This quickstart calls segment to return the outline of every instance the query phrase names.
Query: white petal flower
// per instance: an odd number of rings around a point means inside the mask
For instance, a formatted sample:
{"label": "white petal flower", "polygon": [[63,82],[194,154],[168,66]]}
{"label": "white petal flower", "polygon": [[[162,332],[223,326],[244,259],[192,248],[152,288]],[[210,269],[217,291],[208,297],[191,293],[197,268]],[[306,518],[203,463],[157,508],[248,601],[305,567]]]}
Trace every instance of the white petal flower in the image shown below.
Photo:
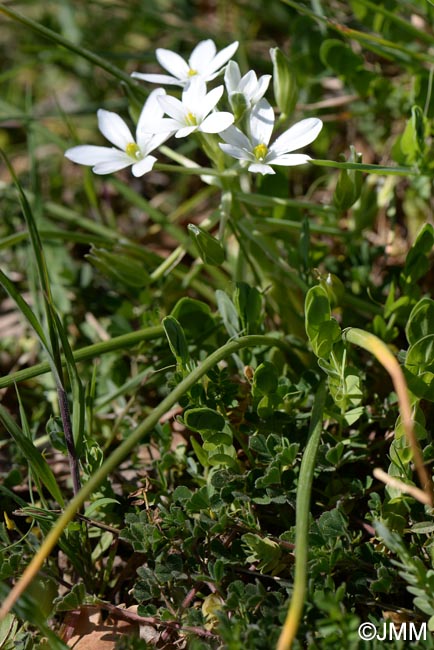
{"label": "white petal flower", "polygon": [[161,66],[170,73],[170,75],[148,74],[133,72],[132,76],[149,82],[156,83],[174,85],[185,87],[193,78],[198,77],[204,82],[211,81],[219,75],[223,67],[234,54],[238,47],[237,40],[217,53],[215,44],[213,40],[209,39],[200,42],[193,50],[187,62],[178,54],[169,50],[162,48],[156,49],[156,57]]}
{"label": "white petal flower", "polygon": [[138,178],[151,170],[156,160],[150,153],[170,137],[171,133],[149,133],[146,125],[164,114],[157,99],[165,95],[165,91],[160,88],[151,93],[144,105],[139,118],[136,131],[136,139],[134,139],[129,128],[121,117],[115,113],[101,109],[97,112],[99,131],[116,147],[107,147],[91,145],[82,145],[70,148],[64,154],[70,161],[85,165],[92,166],[95,174],[108,174],[132,166],[132,174]]}
{"label": "white petal flower", "polygon": [[232,108],[235,110],[233,102],[236,102],[236,95],[243,95],[246,109],[250,109],[261,100],[268,88],[271,79],[271,75],[263,75],[258,79],[255,72],[251,70],[242,77],[237,63],[230,60],[226,67],[225,74],[225,82],[226,88]]}
{"label": "white petal flower", "polygon": [[151,122],[148,127],[155,133],[175,132],[177,138],[184,137],[195,131],[201,131],[207,133],[218,133],[228,128],[234,122],[234,116],[228,112],[213,111],[223,93],[224,87],[220,86],[207,93],[205,81],[196,76],[184,89],[182,95],[182,101],[170,96],[161,96],[159,100],[160,106],[169,117]]}
{"label": "white petal flower", "polygon": [[225,142],[219,144],[220,148],[229,155],[247,164],[248,170],[254,173],[269,174],[275,173],[270,165],[293,166],[303,164],[311,159],[308,155],[290,153],[309,144],[315,140],[322,128],[322,121],[317,118],[307,118],[295,124],[277,138],[270,147],[269,143],[274,125],[274,111],[265,99],[261,99],[251,112],[249,126],[249,134],[246,135],[233,125],[220,134]]}

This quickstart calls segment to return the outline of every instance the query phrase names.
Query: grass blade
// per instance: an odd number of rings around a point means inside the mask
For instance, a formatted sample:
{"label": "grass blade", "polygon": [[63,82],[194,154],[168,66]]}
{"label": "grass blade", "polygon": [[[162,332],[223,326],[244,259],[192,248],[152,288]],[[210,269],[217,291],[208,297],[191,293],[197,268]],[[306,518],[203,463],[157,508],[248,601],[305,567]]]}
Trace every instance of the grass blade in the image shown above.
{"label": "grass blade", "polygon": [[64,499],[51,469],[42,455],[32,442],[19,427],[4,407],[0,404],[0,420],[5,428],[10,434],[19,448],[26,458],[34,474],[45,486],[55,500],[62,506],[64,505]]}

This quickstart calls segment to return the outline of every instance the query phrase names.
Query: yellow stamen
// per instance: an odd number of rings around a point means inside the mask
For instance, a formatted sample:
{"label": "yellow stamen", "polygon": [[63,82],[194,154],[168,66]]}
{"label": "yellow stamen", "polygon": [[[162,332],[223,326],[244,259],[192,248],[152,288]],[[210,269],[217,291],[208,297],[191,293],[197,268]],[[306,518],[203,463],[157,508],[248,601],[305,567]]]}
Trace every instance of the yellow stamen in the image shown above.
{"label": "yellow stamen", "polygon": [[197,70],[193,69],[190,68],[188,71],[188,76],[190,77],[194,76],[198,74]]}
{"label": "yellow stamen", "polygon": [[186,114],[186,124],[189,126],[196,126],[197,124],[197,119],[195,115],[192,113],[190,112]]}
{"label": "yellow stamen", "polygon": [[253,148],[253,152],[257,160],[262,162],[266,156],[268,151],[268,150],[267,146],[263,143],[259,144]]}
{"label": "yellow stamen", "polygon": [[133,158],[137,160],[139,160],[142,158],[142,154],[140,149],[136,143],[135,142],[131,142],[126,145],[126,149],[125,150],[127,154],[128,155]]}

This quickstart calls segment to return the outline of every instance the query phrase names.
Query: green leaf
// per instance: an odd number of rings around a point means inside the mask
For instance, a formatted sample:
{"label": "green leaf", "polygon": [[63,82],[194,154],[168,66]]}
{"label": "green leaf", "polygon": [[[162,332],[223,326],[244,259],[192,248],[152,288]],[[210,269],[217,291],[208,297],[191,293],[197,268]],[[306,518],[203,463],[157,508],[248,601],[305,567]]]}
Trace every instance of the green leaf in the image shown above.
{"label": "green leaf", "polygon": [[110,250],[103,248],[92,246],[90,253],[85,256],[101,273],[117,281],[124,286],[139,289],[148,285],[150,280],[150,276],[143,263],[132,257],[125,254],[118,250]]}
{"label": "green leaf", "polygon": [[401,279],[404,284],[410,286],[415,285],[417,281],[427,273],[430,267],[428,257],[431,253],[434,246],[434,227],[430,224],[425,224],[420,230],[414,243],[407,256],[404,268],[401,274]]}
{"label": "green leaf", "polygon": [[220,266],[225,261],[225,255],[223,247],[215,238],[202,228],[194,224],[188,224],[187,228],[196,246],[199,255],[205,264],[208,264],[214,266]]}
{"label": "green leaf", "polygon": [[334,540],[342,536],[347,534],[348,522],[347,518],[344,515],[338,508],[331,509],[333,510],[323,512],[317,522],[318,527],[325,540],[331,538]]}
{"label": "green leaf", "polygon": [[168,316],[163,319],[162,323],[170,348],[178,363],[184,367],[188,364],[189,358],[189,354],[188,347],[184,332],[178,321],[172,316]]}
{"label": "green leaf", "polygon": [[210,408],[204,407],[190,409],[184,412],[184,421],[187,427],[193,431],[198,432],[206,432],[210,431],[214,432],[218,432],[222,431],[225,425],[225,418],[218,412]]}
{"label": "green leaf", "polygon": [[56,612],[63,612],[67,611],[78,610],[85,601],[86,599],[86,589],[84,584],[82,582],[73,585],[70,591],[63,596],[56,598],[53,603]]}
{"label": "green leaf", "polygon": [[171,315],[178,321],[185,332],[193,338],[202,337],[208,332],[211,332],[215,326],[214,319],[212,318],[210,306],[201,301],[188,297],[182,297],[176,304],[172,310]]}
{"label": "green leaf", "polygon": [[427,118],[424,117],[422,109],[418,106],[413,106],[411,110],[411,117],[408,121],[402,135],[399,140],[399,146],[403,156],[403,162],[410,164],[420,162],[424,154],[426,146],[426,139],[429,134],[429,126]]}
{"label": "green leaf", "polygon": [[410,345],[416,343],[417,341],[434,332],[434,302],[431,298],[425,297],[418,301],[412,310],[409,317],[405,328],[407,339]]}
{"label": "green leaf", "polygon": [[204,450],[197,440],[192,437],[190,441],[197,458],[202,466],[206,468],[210,466],[208,453]]}
{"label": "green leaf", "polygon": [[42,455],[32,442],[23,432],[15,422],[4,407],[0,405],[0,420],[5,428],[11,435],[19,448],[26,458],[34,474],[45,486],[55,500],[63,507],[64,503],[64,499],[51,469]]}
{"label": "green leaf", "polygon": [[277,569],[278,569],[282,556],[281,548],[277,542],[268,538],[251,533],[247,533],[242,536],[242,541],[247,547],[250,553],[250,555],[246,558],[247,562],[256,563],[260,572],[263,573],[271,573]]}
{"label": "green leaf", "polygon": [[276,369],[272,363],[265,361],[256,368],[253,378],[253,385],[255,392],[264,395],[268,395],[275,392],[278,386],[278,374]]}
{"label": "green leaf", "polygon": [[323,286],[318,285],[310,289],[306,295],[305,304],[305,322],[306,330],[315,354],[321,358],[328,358],[335,342],[339,341],[341,334],[341,330],[336,320],[331,317],[331,311],[329,299],[326,291]]}
{"label": "green leaf", "polygon": [[119,501],[113,498],[105,497],[94,500],[86,509],[84,515],[90,518],[94,513],[102,507],[109,504],[118,504],[119,506]]}
{"label": "green leaf", "polygon": [[230,297],[223,290],[216,290],[216,298],[219,312],[226,330],[231,338],[237,338],[240,333],[240,325],[237,311]]}
{"label": "green leaf", "polygon": [[234,294],[234,303],[240,317],[243,329],[247,333],[255,333],[259,322],[262,308],[262,298],[260,292],[254,287],[249,286],[246,282],[237,282]]}
{"label": "green leaf", "polygon": [[[361,171],[353,170],[342,169],[338,178],[333,197],[333,202],[337,209],[344,212],[350,208],[358,199],[361,193],[363,177]],[[360,164],[362,160],[362,155],[356,153],[355,149],[351,144],[350,148],[351,152],[347,162]]]}
{"label": "green leaf", "polygon": [[421,374],[421,371],[430,369],[434,371],[434,334],[431,334],[420,339],[413,345],[408,350],[405,363],[406,367],[415,374]]}

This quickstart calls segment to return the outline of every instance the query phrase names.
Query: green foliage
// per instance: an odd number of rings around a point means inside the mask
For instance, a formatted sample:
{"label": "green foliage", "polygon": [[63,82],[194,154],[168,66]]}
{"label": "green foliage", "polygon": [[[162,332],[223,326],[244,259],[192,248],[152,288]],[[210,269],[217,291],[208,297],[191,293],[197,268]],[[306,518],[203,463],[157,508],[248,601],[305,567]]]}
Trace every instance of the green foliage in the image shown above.
{"label": "green foliage", "polygon": [[188,224],[187,228],[196,246],[199,255],[204,263],[219,267],[224,261],[225,257],[224,249],[218,241],[202,228],[194,224]]}

